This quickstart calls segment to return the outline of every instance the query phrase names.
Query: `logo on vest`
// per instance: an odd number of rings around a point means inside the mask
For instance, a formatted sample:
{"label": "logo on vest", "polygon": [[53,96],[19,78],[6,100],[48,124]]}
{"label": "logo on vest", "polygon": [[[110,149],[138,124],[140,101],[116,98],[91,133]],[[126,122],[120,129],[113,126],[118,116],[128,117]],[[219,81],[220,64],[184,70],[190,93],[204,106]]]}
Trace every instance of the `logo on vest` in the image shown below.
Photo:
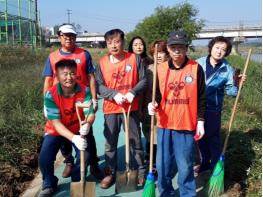
{"label": "logo on vest", "polygon": [[126,72],[124,71],[120,71],[122,72],[114,73],[112,74],[112,78],[116,79],[117,83],[121,83],[126,74]]}
{"label": "logo on vest", "polygon": [[185,81],[187,84],[191,84],[193,81],[193,77],[191,75],[187,75],[186,77],[185,75]]}
{"label": "logo on vest", "polygon": [[70,116],[74,114],[75,112],[75,108],[70,108],[72,109],[64,109],[64,113],[66,116]]}
{"label": "logo on vest", "polygon": [[79,64],[81,63],[81,60],[78,58],[76,58],[75,61],[78,65]]}
{"label": "logo on vest", "polygon": [[175,81],[177,82],[171,83],[168,84],[168,88],[172,91],[173,91],[173,95],[177,97],[180,95],[180,91],[185,87],[185,83],[183,82],[179,82]]}
{"label": "logo on vest", "polygon": [[128,65],[125,65],[125,72],[127,73],[131,71],[132,70],[132,66],[130,64],[126,64]]}

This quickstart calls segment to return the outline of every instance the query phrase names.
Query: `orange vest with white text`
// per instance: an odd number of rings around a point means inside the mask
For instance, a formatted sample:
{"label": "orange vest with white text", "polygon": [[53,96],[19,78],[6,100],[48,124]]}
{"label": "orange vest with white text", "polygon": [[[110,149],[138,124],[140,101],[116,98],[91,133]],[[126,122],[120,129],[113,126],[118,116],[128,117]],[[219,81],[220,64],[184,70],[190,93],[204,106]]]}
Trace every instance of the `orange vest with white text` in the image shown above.
{"label": "orange vest with white text", "polygon": [[77,64],[77,82],[82,84],[86,86],[89,86],[86,70],[86,64],[87,62],[85,53],[84,49],[80,48],[75,48],[74,52],[68,55],[61,55],[59,49],[53,52],[49,55],[50,61],[51,67],[52,65],[53,77],[53,82],[52,86],[53,86],[58,83],[58,81],[56,77],[56,71],[55,66],[58,61],[63,60],[75,60],[75,61]]}
{"label": "orange vest with white text", "polygon": [[[56,85],[49,89],[51,93],[52,97],[60,112],[60,120],[64,126],[70,130],[71,132],[75,134],[79,132],[80,127],[79,122],[76,111],[75,104],[78,101],[83,102],[85,97],[85,86],[79,84],[81,89],[81,91],[77,92],[76,93],[73,97],[67,98],[64,97],[58,93],[58,85]],[[48,120],[45,126],[45,132],[49,134],[49,135],[58,136],[60,135],[56,130],[53,125],[51,120]],[[83,110],[82,111],[81,109],[80,114],[81,119],[85,118],[84,117]]]}
{"label": "orange vest with white text", "polygon": [[[125,95],[128,91],[134,87],[138,82],[138,72],[136,60],[136,56],[134,54],[125,52],[125,56],[124,60],[114,64],[111,63],[109,59],[109,55],[104,56],[100,60],[100,67],[101,71],[105,84],[106,87],[117,91]],[[103,110],[105,114],[120,113],[122,113],[122,107],[127,111],[129,104],[125,103],[121,106],[117,104],[114,100],[110,100],[105,98],[104,101],[103,106]],[[135,97],[132,103],[131,111],[135,111],[138,110],[138,99],[139,98]]]}
{"label": "orange vest with white text", "polygon": [[157,71],[160,91],[162,96],[162,99],[157,113],[158,127],[163,128],[174,130],[180,130],[195,131],[197,124],[197,99],[198,101],[197,92],[198,87],[197,78],[197,72],[198,64],[193,60],[188,60],[187,64],[182,69],[176,70],[169,69],[168,61],[158,65]]}

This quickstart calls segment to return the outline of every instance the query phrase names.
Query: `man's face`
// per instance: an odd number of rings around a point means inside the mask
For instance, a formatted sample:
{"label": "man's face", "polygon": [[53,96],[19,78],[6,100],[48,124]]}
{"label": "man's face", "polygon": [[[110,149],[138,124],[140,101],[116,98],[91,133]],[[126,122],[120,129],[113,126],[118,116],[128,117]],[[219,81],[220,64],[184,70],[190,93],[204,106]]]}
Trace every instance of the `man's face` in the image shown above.
{"label": "man's face", "polygon": [[111,55],[117,55],[122,53],[123,51],[123,42],[119,35],[115,35],[117,36],[110,38],[107,40],[106,41],[107,46],[108,50]]}
{"label": "man's face", "polygon": [[184,45],[180,45],[174,44],[176,45],[171,45],[167,46],[167,48],[171,58],[172,58],[173,61],[177,62],[184,61],[186,55],[187,49],[188,48]]}
{"label": "man's face", "polygon": [[56,75],[57,75],[57,78],[60,83],[62,87],[67,88],[73,88],[75,86],[76,82],[76,68],[73,68],[65,67],[63,68],[58,68]]}
{"label": "man's face", "polygon": [[71,33],[60,33],[59,39],[61,43],[62,48],[64,48],[68,50],[70,50],[74,48],[75,46],[76,39],[76,35]]}

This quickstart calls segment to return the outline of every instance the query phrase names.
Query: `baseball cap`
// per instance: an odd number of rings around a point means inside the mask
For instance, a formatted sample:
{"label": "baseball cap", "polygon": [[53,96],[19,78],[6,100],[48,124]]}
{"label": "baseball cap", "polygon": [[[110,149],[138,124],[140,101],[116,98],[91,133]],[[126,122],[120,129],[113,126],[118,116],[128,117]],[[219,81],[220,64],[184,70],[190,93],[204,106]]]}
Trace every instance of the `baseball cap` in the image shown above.
{"label": "baseball cap", "polygon": [[60,25],[58,32],[65,33],[71,33],[76,35],[77,34],[76,31],[75,27],[73,25],[69,24],[65,24],[61,26]]}
{"label": "baseball cap", "polygon": [[181,31],[174,31],[176,32],[171,32],[168,36],[167,45],[172,45],[176,44],[181,45],[188,45],[188,39],[186,33]]}

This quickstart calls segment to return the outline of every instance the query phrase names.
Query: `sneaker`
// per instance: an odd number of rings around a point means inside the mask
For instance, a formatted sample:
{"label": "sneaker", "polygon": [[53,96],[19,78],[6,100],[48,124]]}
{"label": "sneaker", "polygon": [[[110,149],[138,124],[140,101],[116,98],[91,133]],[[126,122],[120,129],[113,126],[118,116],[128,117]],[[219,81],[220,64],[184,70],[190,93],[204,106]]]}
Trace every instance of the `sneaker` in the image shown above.
{"label": "sneaker", "polygon": [[103,175],[103,174],[98,165],[99,164],[94,164],[96,165],[91,165],[90,168],[90,174],[92,174],[96,179],[101,180],[102,180],[104,176]]}
{"label": "sneaker", "polygon": [[46,189],[41,190],[38,196],[39,197],[53,197],[51,196],[55,193],[55,189],[51,188],[44,188]]}
{"label": "sneaker", "polygon": [[62,174],[63,179],[64,178],[67,178],[71,176],[71,173],[73,168],[73,164],[71,163],[66,163],[66,165]]}

